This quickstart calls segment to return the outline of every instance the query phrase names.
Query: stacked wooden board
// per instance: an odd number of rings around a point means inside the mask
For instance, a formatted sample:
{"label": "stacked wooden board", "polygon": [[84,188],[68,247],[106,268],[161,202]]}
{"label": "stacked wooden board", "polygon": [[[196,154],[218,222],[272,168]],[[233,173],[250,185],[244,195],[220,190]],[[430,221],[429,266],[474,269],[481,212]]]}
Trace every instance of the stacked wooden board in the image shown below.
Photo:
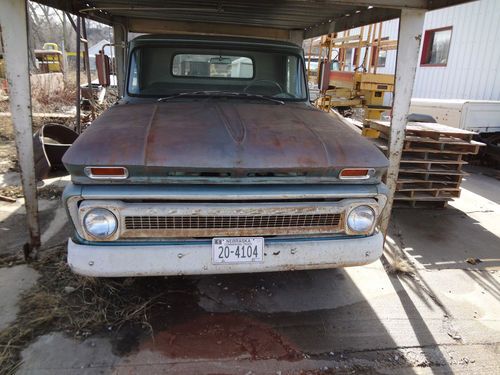
{"label": "stacked wooden board", "polygon": [[[402,156],[394,201],[400,205],[409,205],[413,207],[427,206],[444,207],[449,200],[460,196],[460,186],[463,177],[467,175],[463,170],[463,166],[468,163],[463,159],[465,155],[477,154],[483,144],[472,140],[474,132],[463,130],[440,124],[430,123],[412,122],[407,125]],[[379,132],[379,137],[373,141],[387,154],[388,150],[388,141],[390,130],[390,122],[376,120],[366,120],[365,127]]]}

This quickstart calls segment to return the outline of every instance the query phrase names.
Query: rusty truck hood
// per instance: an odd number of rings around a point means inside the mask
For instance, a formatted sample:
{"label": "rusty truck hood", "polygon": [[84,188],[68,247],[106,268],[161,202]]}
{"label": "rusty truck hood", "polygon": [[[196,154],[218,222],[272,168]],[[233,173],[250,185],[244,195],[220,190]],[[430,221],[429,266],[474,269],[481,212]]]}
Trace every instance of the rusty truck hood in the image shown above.
{"label": "rusty truck hood", "polygon": [[375,178],[379,180],[388,163],[384,155],[370,142],[333,116],[313,108],[303,103],[289,103],[281,105],[271,103],[249,102],[229,99],[225,100],[198,100],[155,103],[117,105],[107,110],[81,135],[64,156],[63,161],[76,182],[89,183],[83,172],[84,166],[124,166],[129,168],[129,182],[166,182],[162,179],[189,178],[196,180],[207,178],[257,178],[294,177],[298,178],[311,177],[318,179],[336,177],[340,169],[347,167],[366,167],[375,168],[377,172]]}

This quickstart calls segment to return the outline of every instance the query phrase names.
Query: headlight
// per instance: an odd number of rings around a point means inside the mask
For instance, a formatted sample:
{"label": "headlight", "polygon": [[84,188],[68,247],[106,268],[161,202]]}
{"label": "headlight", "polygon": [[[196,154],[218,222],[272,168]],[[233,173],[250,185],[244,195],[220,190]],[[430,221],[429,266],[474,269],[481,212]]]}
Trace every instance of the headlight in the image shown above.
{"label": "headlight", "polygon": [[365,205],[361,205],[356,207],[350,211],[347,220],[347,224],[349,229],[354,232],[360,232],[360,233],[369,231],[372,227],[375,221],[375,214],[374,210],[370,207]]}
{"label": "headlight", "polygon": [[96,208],[89,211],[85,216],[83,222],[86,232],[95,237],[100,239],[104,239],[112,235],[116,231],[118,223],[116,218],[114,214],[110,211],[106,209],[102,208]]}

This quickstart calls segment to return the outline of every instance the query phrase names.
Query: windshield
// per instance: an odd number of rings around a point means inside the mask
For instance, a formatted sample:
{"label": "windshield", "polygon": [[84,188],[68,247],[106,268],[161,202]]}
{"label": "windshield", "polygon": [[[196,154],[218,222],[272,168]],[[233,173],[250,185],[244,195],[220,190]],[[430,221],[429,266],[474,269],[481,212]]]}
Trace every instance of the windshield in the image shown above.
{"label": "windshield", "polygon": [[286,53],[208,49],[196,50],[157,46],[142,46],[134,49],[131,56],[131,63],[129,71],[128,90],[129,95],[136,96],[143,96],[162,97],[184,93],[205,91],[212,92],[244,93],[251,95],[258,95],[285,100],[306,100],[306,90],[304,82],[302,61],[300,56]]}

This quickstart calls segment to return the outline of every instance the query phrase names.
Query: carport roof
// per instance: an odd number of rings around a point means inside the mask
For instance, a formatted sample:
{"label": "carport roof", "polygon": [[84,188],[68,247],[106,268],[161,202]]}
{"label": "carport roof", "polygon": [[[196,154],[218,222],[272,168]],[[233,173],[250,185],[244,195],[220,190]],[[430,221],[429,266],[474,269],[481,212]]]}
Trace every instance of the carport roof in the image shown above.
{"label": "carport roof", "polygon": [[317,36],[399,17],[401,8],[409,8],[430,10],[467,2],[467,0],[283,0],[279,1],[259,0],[250,1],[246,0],[137,0],[133,1],[123,0],[37,0],[41,3],[76,14],[83,14],[92,19],[110,24],[119,23],[126,25],[130,32],[163,32],[170,31],[224,34],[234,34],[234,32],[226,32],[230,27],[241,30],[235,34],[261,36],[255,29],[260,28],[270,37],[281,38],[285,31],[304,31],[304,38]]}

